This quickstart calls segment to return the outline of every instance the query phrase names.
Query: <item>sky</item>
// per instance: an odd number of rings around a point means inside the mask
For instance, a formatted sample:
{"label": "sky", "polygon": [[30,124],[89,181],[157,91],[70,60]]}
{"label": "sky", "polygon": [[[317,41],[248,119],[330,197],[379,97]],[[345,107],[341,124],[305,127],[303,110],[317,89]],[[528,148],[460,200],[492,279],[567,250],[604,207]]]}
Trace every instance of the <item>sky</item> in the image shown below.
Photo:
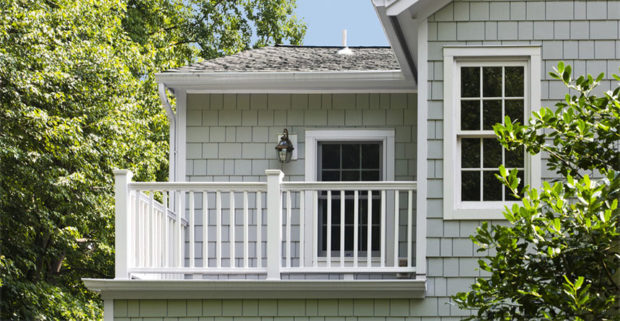
{"label": "sky", "polygon": [[342,29],[348,29],[348,46],[369,46],[376,45],[385,46],[389,45],[388,41],[370,0],[297,0],[297,5],[296,14],[305,21],[307,28],[306,35],[303,42],[304,45],[327,45],[340,46],[342,43]]}

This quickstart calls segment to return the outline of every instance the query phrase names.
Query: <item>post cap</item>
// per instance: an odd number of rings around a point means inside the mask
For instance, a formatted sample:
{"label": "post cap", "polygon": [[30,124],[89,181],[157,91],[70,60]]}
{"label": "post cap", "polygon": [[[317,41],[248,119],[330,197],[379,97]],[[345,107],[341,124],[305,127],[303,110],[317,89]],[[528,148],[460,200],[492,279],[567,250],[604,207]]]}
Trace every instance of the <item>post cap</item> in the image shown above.
{"label": "post cap", "polygon": [[133,174],[131,170],[125,169],[113,169],[113,173],[115,176],[119,176],[126,175],[133,176]]}

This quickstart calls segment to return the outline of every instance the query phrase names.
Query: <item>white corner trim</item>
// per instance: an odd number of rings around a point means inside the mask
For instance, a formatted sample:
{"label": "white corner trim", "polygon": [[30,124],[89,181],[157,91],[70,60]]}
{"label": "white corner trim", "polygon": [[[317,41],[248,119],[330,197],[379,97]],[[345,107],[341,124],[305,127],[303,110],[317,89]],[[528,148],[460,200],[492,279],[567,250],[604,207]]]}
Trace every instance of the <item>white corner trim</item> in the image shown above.
{"label": "white corner trim", "polygon": [[[444,170],[443,189],[443,212],[445,220],[504,220],[503,211],[505,206],[516,202],[489,202],[467,203],[457,201],[460,185],[457,179],[458,167],[456,137],[459,121],[458,117],[460,113],[455,112],[456,91],[455,82],[457,77],[456,68],[460,62],[499,63],[518,61],[525,62],[528,69],[525,79],[525,86],[529,100],[529,107],[526,111],[526,116],[540,108],[541,72],[541,51],[540,46],[477,46],[473,47],[444,47],[444,70],[443,79],[448,81],[444,81],[444,133],[443,156]],[[533,187],[539,186],[541,178],[541,160],[539,154],[531,157],[528,153],[525,163],[526,183]]]}
{"label": "white corner trim", "polygon": [[111,299],[104,299],[104,306],[103,317],[104,317],[103,321],[114,321],[114,301]]}
{"label": "white corner trim", "polygon": [[423,85],[419,87],[417,98],[417,116],[418,120],[417,143],[417,166],[416,221],[417,226],[416,239],[416,262],[417,274],[426,275],[426,254],[427,248],[426,244],[427,220],[427,193],[428,161],[427,157],[428,149],[427,131],[428,121],[427,81],[428,75],[428,64],[427,60],[428,52],[428,44],[427,39],[428,25],[427,20],[421,20],[418,25],[418,63],[419,66],[418,71],[418,83]]}
{"label": "white corner trim", "polygon": [[417,279],[385,280],[284,280],[277,281],[261,280],[123,280],[101,279],[82,279],[87,288],[94,291],[100,292],[104,300],[119,299],[252,299],[260,298],[267,299],[308,299],[319,298],[326,299],[355,298],[424,298],[426,290],[426,278]]}

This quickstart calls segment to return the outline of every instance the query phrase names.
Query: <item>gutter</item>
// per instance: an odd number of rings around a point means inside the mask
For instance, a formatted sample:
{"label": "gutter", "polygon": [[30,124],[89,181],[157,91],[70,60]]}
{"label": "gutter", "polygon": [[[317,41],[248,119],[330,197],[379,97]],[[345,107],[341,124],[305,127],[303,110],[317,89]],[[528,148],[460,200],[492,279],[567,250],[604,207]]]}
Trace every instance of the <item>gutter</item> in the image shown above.
{"label": "gutter", "polygon": [[162,83],[158,83],[158,89],[159,97],[166,112],[169,122],[169,143],[170,147],[169,160],[169,182],[175,182],[176,180],[175,161],[177,152],[176,139],[176,117],[166,93],[166,86]]}

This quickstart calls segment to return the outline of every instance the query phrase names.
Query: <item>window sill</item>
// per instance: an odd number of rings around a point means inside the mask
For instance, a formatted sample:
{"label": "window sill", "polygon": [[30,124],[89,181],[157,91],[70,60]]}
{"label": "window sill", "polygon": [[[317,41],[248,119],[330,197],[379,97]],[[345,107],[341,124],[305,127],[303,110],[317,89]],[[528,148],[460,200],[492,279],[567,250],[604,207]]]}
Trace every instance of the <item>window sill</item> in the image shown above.
{"label": "window sill", "polygon": [[511,207],[515,202],[503,202],[500,206],[486,207],[486,208],[471,206],[475,204],[462,205],[445,211],[444,216],[445,221],[446,220],[506,220],[503,214],[505,205]]}

